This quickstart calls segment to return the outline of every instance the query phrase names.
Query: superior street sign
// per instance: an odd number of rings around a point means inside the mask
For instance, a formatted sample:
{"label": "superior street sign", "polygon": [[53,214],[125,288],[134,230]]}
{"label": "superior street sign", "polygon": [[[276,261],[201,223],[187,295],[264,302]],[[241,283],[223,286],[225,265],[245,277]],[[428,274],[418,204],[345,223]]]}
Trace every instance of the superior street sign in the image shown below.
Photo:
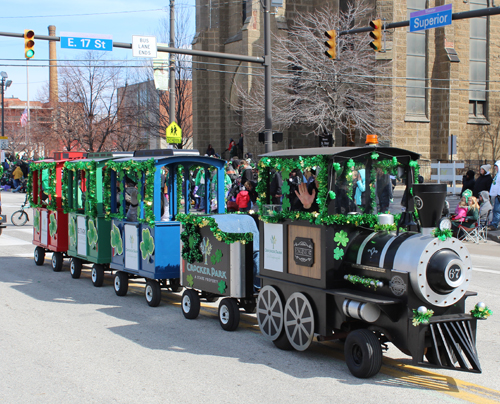
{"label": "superior street sign", "polygon": [[85,50],[112,51],[113,46],[112,35],[84,33],[61,32],[60,35],[61,48]]}
{"label": "superior street sign", "polygon": [[157,58],[157,52],[156,37],[152,36],[132,36],[132,45],[133,57],[140,57]]}
{"label": "superior street sign", "polygon": [[410,32],[412,32],[434,28],[452,24],[452,4],[446,4],[446,5],[418,11],[414,12],[410,14]]}

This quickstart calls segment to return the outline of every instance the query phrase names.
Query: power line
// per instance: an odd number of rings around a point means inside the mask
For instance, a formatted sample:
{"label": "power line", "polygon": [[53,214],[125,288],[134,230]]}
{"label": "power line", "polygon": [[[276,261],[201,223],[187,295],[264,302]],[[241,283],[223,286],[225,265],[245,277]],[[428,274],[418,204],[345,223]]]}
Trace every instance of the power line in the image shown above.
{"label": "power line", "polygon": [[72,17],[89,16],[104,15],[115,14],[138,13],[147,12],[162,11],[166,11],[166,7],[158,9],[138,10],[121,11],[105,12],[94,13],[72,14],[50,15],[41,15],[25,16],[27,15],[19,16],[0,16],[0,19],[15,19],[38,18],[61,17]]}

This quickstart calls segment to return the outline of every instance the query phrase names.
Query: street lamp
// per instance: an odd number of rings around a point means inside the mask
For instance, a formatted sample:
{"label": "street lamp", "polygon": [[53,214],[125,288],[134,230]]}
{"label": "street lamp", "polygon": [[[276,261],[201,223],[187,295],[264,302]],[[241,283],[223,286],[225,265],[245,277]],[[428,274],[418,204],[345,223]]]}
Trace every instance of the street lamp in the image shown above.
{"label": "street lamp", "polygon": [[9,87],[12,83],[11,79],[6,81],[7,77],[8,79],[8,75],[7,73],[2,71],[1,73],[0,71],[1,81],[1,85],[2,105],[2,137],[4,137],[5,130],[4,125],[4,89]]}

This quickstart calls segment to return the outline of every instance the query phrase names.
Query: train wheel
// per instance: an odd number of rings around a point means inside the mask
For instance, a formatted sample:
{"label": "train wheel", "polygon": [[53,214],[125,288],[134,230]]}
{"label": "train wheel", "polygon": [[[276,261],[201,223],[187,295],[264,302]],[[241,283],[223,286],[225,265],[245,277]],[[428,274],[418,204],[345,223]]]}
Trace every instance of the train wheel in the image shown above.
{"label": "train wheel", "polygon": [[103,285],[104,277],[104,268],[102,265],[98,264],[94,264],[92,268],[91,276],[92,282],[95,287],[100,287]]}
{"label": "train wheel", "polygon": [[60,272],[62,268],[63,262],[63,257],[62,253],[58,252],[54,252],[52,256],[52,261],[51,259],[52,264],[52,268],[54,272]]}
{"label": "train wheel", "polygon": [[150,307],[156,307],[160,304],[161,298],[161,290],[160,283],[155,280],[149,279],[148,278],[146,282],[145,293],[145,297],[147,302]]}
{"label": "train wheel", "polygon": [[199,296],[197,292],[191,289],[185,289],[182,296],[181,308],[185,318],[190,319],[195,319],[199,315],[200,307],[200,300]]}
{"label": "train wheel", "polygon": [[285,331],[289,341],[294,348],[299,351],[303,351],[307,349],[312,342],[314,335],[314,329],[315,325],[313,309],[309,301],[305,295],[299,292],[294,292],[288,299],[285,306],[284,315],[284,323]]}
{"label": "train wheel", "polygon": [[114,289],[117,296],[124,296],[127,294],[128,288],[128,284],[129,280],[128,278],[128,274],[122,271],[118,271],[115,275],[114,282]]}
{"label": "train wheel", "polygon": [[375,334],[371,331],[363,329],[355,330],[348,334],[344,348],[345,357],[346,363],[350,371],[355,377],[362,378],[368,378],[377,374],[381,368],[382,362],[382,351],[380,342]]}
{"label": "train wheel", "polygon": [[279,338],[283,329],[283,308],[282,301],[277,289],[272,286],[266,285],[260,291],[257,303],[257,318],[260,330],[267,337],[273,341]]}
{"label": "train wheel", "polygon": [[236,300],[232,298],[225,298],[220,302],[218,310],[219,321],[222,328],[227,331],[232,331],[236,330],[239,324],[240,318],[240,314],[238,305]]}
{"label": "train wheel", "polygon": [[78,258],[73,258],[71,259],[70,268],[70,273],[73,279],[79,279],[81,275],[82,264],[82,260]]}
{"label": "train wheel", "polygon": [[39,266],[43,265],[45,256],[45,250],[41,247],[36,247],[34,251],[34,261],[37,266]]}

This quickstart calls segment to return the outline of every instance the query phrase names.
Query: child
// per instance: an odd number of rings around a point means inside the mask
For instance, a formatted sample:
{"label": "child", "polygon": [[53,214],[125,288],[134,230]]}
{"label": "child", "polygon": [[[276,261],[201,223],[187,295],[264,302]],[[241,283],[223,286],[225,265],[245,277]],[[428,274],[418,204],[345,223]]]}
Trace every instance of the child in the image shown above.
{"label": "child", "polygon": [[451,219],[451,220],[456,221],[462,223],[465,219],[467,215],[468,208],[467,199],[465,196],[462,196],[460,203],[457,206],[454,217],[453,215]]}
{"label": "child", "polygon": [[249,207],[250,202],[250,198],[249,193],[245,188],[246,187],[242,187],[241,191],[238,194],[236,198],[236,203],[238,206],[240,212],[247,212]]}

